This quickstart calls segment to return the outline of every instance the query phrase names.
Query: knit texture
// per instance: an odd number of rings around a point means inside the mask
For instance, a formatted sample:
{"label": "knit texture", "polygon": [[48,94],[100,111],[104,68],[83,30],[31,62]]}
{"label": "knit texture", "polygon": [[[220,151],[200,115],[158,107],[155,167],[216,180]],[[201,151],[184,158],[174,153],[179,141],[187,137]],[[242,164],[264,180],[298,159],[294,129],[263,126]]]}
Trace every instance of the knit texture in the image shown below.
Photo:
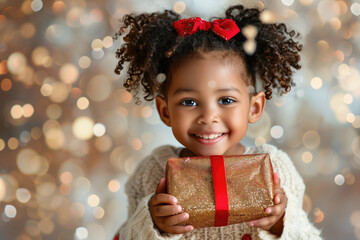
{"label": "knit texture", "polygon": [[148,206],[149,201],[155,193],[157,186],[162,178],[165,177],[165,171],[167,159],[174,157],[179,157],[182,148],[178,148],[168,145],[158,147],[138,164],[134,172],[129,178],[125,185],[125,191],[128,197],[128,220],[120,227],[119,234],[119,240],[140,239],[169,239],[173,240],[182,239],[200,240],[209,239],[241,239],[246,234],[250,236],[252,240],[259,239],[269,240],[276,239],[295,239],[300,240],[311,239],[313,240],[322,239],[320,232],[308,219],[307,215],[302,208],[305,186],[303,180],[290,159],[286,153],[269,144],[265,144],[255,147],[247,147],[244,154],[269,153],[272,163],[274,171],[279,173],[281,185],[288,199],[287,205],[285,211],[283,232],[280,238],[267,231],[261,229],[248,227],[247,223],[242,223],[219,227],[200,228],[184,234],[177,234],[161,233],[154,223],[151,216]]}

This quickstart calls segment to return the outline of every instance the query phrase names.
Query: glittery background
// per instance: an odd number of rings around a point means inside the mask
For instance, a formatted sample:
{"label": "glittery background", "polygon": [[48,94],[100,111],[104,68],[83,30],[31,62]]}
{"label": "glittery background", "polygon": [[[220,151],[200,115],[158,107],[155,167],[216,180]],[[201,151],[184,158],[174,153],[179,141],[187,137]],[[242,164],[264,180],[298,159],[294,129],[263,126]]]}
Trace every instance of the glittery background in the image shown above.
{"label": "glittery background", "polygon": [[[270,158],[268,154],[259,154],[255,155],[224,156],[224,162],[228,199],[229,212],[228,225],[253,220],[265,216],[264,210],[268,207],[273,205],[273,184],[272,180],[273,174]],[[211,159],[208,157],[188,157],[186,158],[175,158],[169,159],[166,167],[167,189],[168,193],[176,197],[184,212],[189,213],[189,219],[181,223],[184,225],[190,224],[197,228],[214,226],[215,214],[215,199],[212,174],[211,165]]]}
{"label": "glittery background", "polygon": [[[323,231],[324,239],[360,239],[360,107],[360,62],[360,2],[353,0],[283,0],[277,1],[227,0],[100,0],[0,0],[0,238],[21,240],[38,239],[64,240],[75,239],[110,239],[127,217],[127,199],[124,193],[124,184],[138,162],[154,148],[163,144],[179,145],[173,137],[170,129],[161,123],[152,104],[136,106],[131,96],[121,88],[124,76],[117,76],[113,72],[116,65],[115,50],[122,43],[121,39],[114,42],[112,37],[119,27],[118,18],[133,11],[153,11],[168,8],[188,16],[222,16],[224,9],[231,4],[241,2],[248,6],[259,6],[268,9],[262,15],[262,21],[283,21],[302,34],[301,41],[304,45],[302,53],[302,69],[295,74],[296,87],[286,96],[281,97],[275,96],[268,102],[261,120],[255,124],[250,124],[243,143],[247,145],[273,144],[288,153],[306,183],[306,189],[303,207],[312,222]],[[256,44],[253,40],[254,32],[250,30],[246,51],[251,52]]]}

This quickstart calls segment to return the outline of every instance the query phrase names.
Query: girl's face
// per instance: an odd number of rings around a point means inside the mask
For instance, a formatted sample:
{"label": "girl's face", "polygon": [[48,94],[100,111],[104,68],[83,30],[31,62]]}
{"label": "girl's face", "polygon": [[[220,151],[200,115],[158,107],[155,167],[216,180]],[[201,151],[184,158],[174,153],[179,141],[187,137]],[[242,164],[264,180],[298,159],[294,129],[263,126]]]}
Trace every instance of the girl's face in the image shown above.
{"label": "girl's face", "polygon": [[156,106],[162,120],[166,125],[171,127],[174,135],[177,140],[196,155],[206,156],[209,155],[231,155],[240,154],[244,151],[240,142],[246,134],[248,122],[253,123],[260,119],[265,105],[265,95],[262,91],[250,98],[245,78],[247,77],[244,64],[241,57],[232,55],[227,56],[226,61],[222,58],[217,57],[220,51],[213,51],[201,55],[205,58],[195,58],[188,60],[182,64],[173,72],[171,82],[167,92],[167,100],[159,96],[156,99]]}

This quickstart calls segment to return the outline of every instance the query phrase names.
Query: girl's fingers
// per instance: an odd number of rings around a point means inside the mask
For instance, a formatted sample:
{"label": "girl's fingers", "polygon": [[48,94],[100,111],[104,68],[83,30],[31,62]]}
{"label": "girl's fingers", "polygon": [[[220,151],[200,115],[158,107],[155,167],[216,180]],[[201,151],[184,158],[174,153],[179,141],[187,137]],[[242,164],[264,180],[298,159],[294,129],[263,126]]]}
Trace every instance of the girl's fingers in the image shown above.
{"label": "girl's fingers", "polygon": [[274,173],[274,190],[280,189],[280,178],[278,173]]}
{"label": "girl's fingers", "polygon": [[164,178],[163,177],[160,181],[160,182],[157,187],[155,193],[157,194],[162,193],[166,193],[166,179]]}
{"label": "girl's fingers", "polygon": [[250,227],[254,227],[259,228],[266,229],[270,227],[276,223],[277,219],[277,217],[275,216],[268,216],[270,217],[265,217],[260,219],[249,222],[248,224]]}
{"label": "girl's fingers", "polygon": [[161,194],[158,194],[154,195],[150,201],[151,204],[155,206],[155,205],[166,204],[173,204],[173,205],[177,204],[177,199],[173,196],[169,194],[159,193]]}
{"label": "girl's fingers", "polygon": [[269,207],[264,211],[269,215],[272,216],[276,216],[281,215],[284,209],[282,205],[275,205],[277,206]]}
{"label": "girl's fingers", "polygon": [[183,213],[175,215],[174,216],[158,217],[157,220],[160,226],[167,227],[173,226],[181,223],[189,218],[189,214],[187,213]]}
{"label": "girl's fingers", "polygon": [[181,206],[179,205],[158,205],[153,208],[153,215],[157,217],[159,217],[170,216],[175,215],[181,212],[182,210]]}
{"label": "girl's fingers", "polygon": [[174,226],[166,227],[165,230],[166,232],[174,234],[180,234],[189,232],[193,230],[195,228],[191,225],[187,225],[185,226]]}

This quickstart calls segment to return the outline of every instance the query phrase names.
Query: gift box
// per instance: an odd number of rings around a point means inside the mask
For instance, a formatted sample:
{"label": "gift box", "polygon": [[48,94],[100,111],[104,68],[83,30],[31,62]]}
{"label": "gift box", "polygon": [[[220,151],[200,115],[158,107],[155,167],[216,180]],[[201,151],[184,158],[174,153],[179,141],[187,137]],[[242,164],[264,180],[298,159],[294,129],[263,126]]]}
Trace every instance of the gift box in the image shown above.
{"label": "gift box", "polygon": [[253,220],[266,216],[265,209],[273,204],[274,191],[273,186],[273,170],[269,154],[264,154],[255,154],[226,156],[220,155],[177,158],[168,159],[165,172],[167,184],[167,193],[176,197],[178,201],[178,204],[182,206],[182,212],[188,212],[189,218],[180,225],[192,225],[196,228],[224,226]]}

